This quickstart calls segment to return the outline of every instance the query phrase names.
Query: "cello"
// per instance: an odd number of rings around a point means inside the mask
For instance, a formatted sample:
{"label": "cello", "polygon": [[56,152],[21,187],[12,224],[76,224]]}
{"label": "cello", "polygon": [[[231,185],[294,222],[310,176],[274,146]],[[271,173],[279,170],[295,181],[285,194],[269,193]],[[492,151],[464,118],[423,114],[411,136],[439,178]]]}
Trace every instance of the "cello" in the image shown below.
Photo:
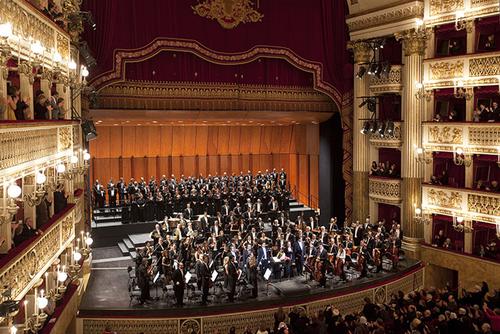
{"label": "cello", "polygon": [[378,272],[381,270],[382,266],[382,262],[380,249],[378,248],[374,248],[373,251],[373,259],[374,265],[377,269],[376,268],[376,272]]}

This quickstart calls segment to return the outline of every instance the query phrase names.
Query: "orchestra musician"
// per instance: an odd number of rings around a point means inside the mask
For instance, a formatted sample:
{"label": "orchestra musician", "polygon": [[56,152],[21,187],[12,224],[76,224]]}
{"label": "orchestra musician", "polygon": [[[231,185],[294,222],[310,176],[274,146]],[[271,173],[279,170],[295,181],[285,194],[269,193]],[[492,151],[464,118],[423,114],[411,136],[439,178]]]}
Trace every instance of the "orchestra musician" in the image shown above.
{"label": "orchestra musician", "polygon": [[141,264],[140,265],[137,271],[137,283],[139,287],[141,292],[140,299],[140,304],[144,304],[146,302],[151,299],[150,294],[150,287],[149,282],[150,276],[150,272],[147,258],[142,258]]}
{"label": "orchestra musician", "polygon": [[[252,296],[257,296],[259,276],[272,266],[274,277],[292,277],[296,273],[302,276],[305,270],[324,287],[328,272],[346,281],[344,266],[353,267],[363,277],[368,274],[366,262],[381,271],[382,257],[391,256],[395,268],[399,259],[398,250],[402,242],[395,235],[401,235],[396,222],[391,229],[384,230],[379,223],[373,225],[353,224],[352,229],[338,225],[334,217],[327,226],[322,227],[316,217],[300,216],[294,221],[289,220],[288,214],[276,200],[282,191],[273,180],[272,173],[261,173],[254,177],[240,173],[240,176],[220,175],[195,178],[183,177],[179,180],[162,178],[158,188],[153,177],[147,185],[142,178],[140,183],[133,181],[131,189],[133,202],[148,194],[161,194],[164,198],[163,202],[171,201],[172,211],[180,213],[181,218],[161,217],[164,226],[157,224],[150,235],[152,240],[137,255],[144,257],[148,265],[148,274],[155,270],[165,276],[166,285],[173,279],[174,290],[178,305],[182,305],[185,284],[185,273],[194,267],[198,278],[198,287],[202,292],[202,305],[208,301],[208,290],[205,286],[210,286],[210,272],[222,266],[229,300],[233,302],[238,281],[238,272],[242,270],[252,286]],[[275,218],[271,216],[273,208],[277,209]],[[197,221],[196,213],[203,213]],[[142,263],[138,263],[138,272]]]}

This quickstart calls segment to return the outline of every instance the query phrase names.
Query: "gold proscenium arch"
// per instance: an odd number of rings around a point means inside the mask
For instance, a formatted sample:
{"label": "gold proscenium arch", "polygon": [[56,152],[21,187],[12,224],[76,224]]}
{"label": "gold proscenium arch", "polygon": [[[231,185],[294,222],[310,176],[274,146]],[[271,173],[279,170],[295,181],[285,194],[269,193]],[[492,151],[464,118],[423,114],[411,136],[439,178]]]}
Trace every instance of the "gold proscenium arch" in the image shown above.
{"label": "gold proscenium arch", "polygon": [[157,38],[150,43],[143,47],[135,49],[118,49],[114,51],[114,57],[115,61],[112,70],[105,72],[92,79],[90,83],[98,90],[103,88],[112,84],[126,81],[125,74],[125,68],[127,63],[132,63],[141,62],[155,56],[163,51],[189,52],[208,62],[220,65],[226,65],[230,66],[244,64],[252,62],[260,58],[269,58],[284,59],[292,65],[300,70],[313,74],[313,88],[318,91],[323,93],[332,99],[338,110],[342,110],[342,95],[336,88],[329,83],[323,80],[323,64],[305,59],[299,56],[293,51],[287,48],[281,47],[260,45],[252,48],[247,51],[239,53],[224,53],[211,50],[195,40],[177,39]]}

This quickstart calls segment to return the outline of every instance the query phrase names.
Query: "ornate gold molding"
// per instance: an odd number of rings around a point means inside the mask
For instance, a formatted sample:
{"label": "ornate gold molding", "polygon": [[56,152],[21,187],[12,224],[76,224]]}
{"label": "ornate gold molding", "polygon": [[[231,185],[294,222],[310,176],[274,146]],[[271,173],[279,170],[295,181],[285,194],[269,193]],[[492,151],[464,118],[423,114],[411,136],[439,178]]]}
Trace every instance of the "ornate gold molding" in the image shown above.
{"label": "ornate gold molding", "polygon": [[429,143],[450,144],[461,144],[463,140],[463,132],[462,128],[453,127],[449,126],[435,126],[429,128]]}
{"label": "ornate gold molding", "polygon": [[431,16],[444,13],[453,12],[464,7],[464,0],[430,0],[430,12]]}
{"label": "ornate gold molding", "polygon": [[444,207],[455,209],[461,209],[462,199],[461,193],[457,191],[448,191],[432,189],[429,189],[427,195],[427,201],[428,199],[427,205],[431,205],[435,206]]}
{"label": "ornate gold molding", "polygon": [[493,216],[500,216],[500,196],[495,196],[494,194],[488,195],[490,194],[482,194],[472,193],[467,195],[467,205],[468,211],[481,214]]}
{"label": "ornate gold molding", "polygon": [[420,1],[409,1],[401,5],[391,5],[390,7],[381,9],[374,12],[357,14],[348,18],[346,21],[350,32],[353,32],[391,23],[397,22],[417,17],[424,17],[424,3]]}
{"label": "ornate gold molding", "polygon": [[423,56],[425,53],[427,37],[427,31],[423,30],[410,29],[405,31],[395,34],[396,40],[403,40],[403,51],[405,56],[410,56],[415,54]]}
{"label": "ornate gold molding", "polygon": [[264,16],[254,8],[251,0],[201,0],[197,5],[191,6],[195,14],[207,18],[216,20],[224,29],[232,29],[236,27],[241,23],[253,23],[260,22]]}
{"label": "ornate gold molding", "polygon": [[398,92],[402,90],[402,65],[393,65],[387,77],[382,77],[378,78],[375,76],[370,77],[370,90],[374,93],[379,93]]}
{"label": "ornate gold molding", "polygon": [[463,77],[464,65],[464,60],[457,60],[455,63],[446,61],[438,62],[430,64],[430,77],[432,80],[439,79],[446,79],[458,77]]}
{"label": "ornate gold molding", "polygon": [[66,246],[74,237],[73,218],[74,208],[51,227],[32,245],[21,254],[17,256],[7,265],[0,269],[0,286],[9,286],[12,290],[12,297],[17,300],[21,299],[24,295],[40,278],[53,260],[63,252]]}
{"label": "ornate gold molding", "polygon": [[358,40],[360,41],[349,41],[347,45],[347,49],[352,50],[354,55],[354,62],[357,63],[366,63],[370,61],[372,56],[372,50],[369,43],[364,41]]}
{"label": "ornate gold molding", "polygon": [[149,82],[141,82],[130,81],[104,87],[99,93],[99,108],[110,109],[120,108],[125,109],[145,109],[180,110],[202,108],[216,110],[234,109],[237,104],[240,108],[255,110],[298,111],[302,110],[327,111],[333,111],[332,101],[329,97],[311,88],[303,87],[260,85],[240,85],[224,83]]}
{"label": "ornate gold molding", "polygon": [[401,189],[402,179],[388,179],[373,177],[369,177],[369,197],[376,202],[389,204],[398,205],[402,202],[402,196]]}
{"label": "ornate gold molding", "polygon": [[500,55],[495,56],[477,58],[473,58],[469,60],[469,76],[495,76],[500,75]]}

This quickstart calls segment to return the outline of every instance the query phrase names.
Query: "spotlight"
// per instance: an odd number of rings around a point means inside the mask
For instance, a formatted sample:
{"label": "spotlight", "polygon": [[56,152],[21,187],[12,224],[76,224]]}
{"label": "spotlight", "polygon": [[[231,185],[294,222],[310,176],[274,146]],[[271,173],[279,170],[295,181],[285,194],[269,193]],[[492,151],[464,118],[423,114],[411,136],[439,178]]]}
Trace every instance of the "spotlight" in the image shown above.
{"label": "spotlight", "polygon": [[381,121],[378,122],[378,126],[377,130],[378,134],[382,137],[384,137],[385,128],[386,128],[385,122]]}
{"label": "spotlight", "polygon": [[376,100],[373,98],[369,98],[367,101],[367,103],[368,107],[367,105],[369,111],[373,113],[374,112],[376,111]]}
{"label": "spotlight", "polygon": [[356,75],[357,78],[360,79],[363,77],[366,72],[366,67],[364,66],[360,66],[357,74]]}
{"label": "spotlight", "polygon": [[386,130],[385,129],[386,134],[390,136],[391,135],[394,133],[394,122],[391,121],[387,121]]}
{"label": "spotlight", "polygon": [[390,75],[389,74],[391,69],[391,64],[388,62],[387,62],[383,64],[382,69],[382,75],[383,73],[386,77]]}
{"label": "spotlight", "polygon": [[377,65],[378,67],[377,63],[373,62],[372,64],[371,62],[368,72],[368,74],[371,75],[375,74],[376,69],[377,71]]}
{"label": "spotlight", "polygon": [[377,125],[376,121],[372,121],[371,123],[370,121],[369,133],[374,134],[377,130]]}
{"label": "spotlight", "polygon": [[359,105],[358,107],[361,108],[365,106],[368,102],[368,99],[364,99]]}
{"label": "spotlight", "polygon": [[378,63],[375,69],[374,74],[377,78],[380,78],[381,72],[382,74],[382,68],[383,70],[382,64],[379,63],[379,65]]}
{"label": "spotlight", "polygon": [[363,124],[363,126],[360,132],[363,134],[364,134],[368,133],[370,126],[370,122],[366,121]]}

